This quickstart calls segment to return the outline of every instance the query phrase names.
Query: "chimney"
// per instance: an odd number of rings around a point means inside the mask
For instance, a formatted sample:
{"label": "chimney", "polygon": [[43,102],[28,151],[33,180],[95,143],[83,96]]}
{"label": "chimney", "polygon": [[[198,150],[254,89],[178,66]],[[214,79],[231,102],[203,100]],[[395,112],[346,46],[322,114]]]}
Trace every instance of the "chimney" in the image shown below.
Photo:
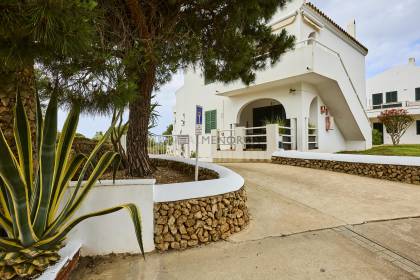
{"label": "chimney", "polygon": [[357,21],[353,20],[347,25],[347,30],[346,30],[348,34],[349,34],[353,37],[356,38],[356,22]]}
{"label": "chimney", "polygon": [[414,57],[410,57],[408,60],[408,64],[414,66],[416,66],[416,59]]}

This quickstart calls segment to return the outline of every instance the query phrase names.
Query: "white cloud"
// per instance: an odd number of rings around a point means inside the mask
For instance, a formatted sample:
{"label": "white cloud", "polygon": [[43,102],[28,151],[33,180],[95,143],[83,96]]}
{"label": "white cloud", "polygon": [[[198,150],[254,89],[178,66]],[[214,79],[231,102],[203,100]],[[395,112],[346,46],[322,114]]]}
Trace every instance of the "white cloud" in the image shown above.
{"label": "white cloud", "polygon": [[369,48],[369,54],[367,58],[367,72],[369,77],[390,67],[407,63],[408,57],[416,57],[420,60],[420,34],[418,26],[420,11],[420,0],[402,0],[394,2],[379,0],[355,0],[351,1],[339,0],[313,0],[312,2],[341,26],[345,28],[351,20],[356,19],[357,27],[357,38],[365,45]]}

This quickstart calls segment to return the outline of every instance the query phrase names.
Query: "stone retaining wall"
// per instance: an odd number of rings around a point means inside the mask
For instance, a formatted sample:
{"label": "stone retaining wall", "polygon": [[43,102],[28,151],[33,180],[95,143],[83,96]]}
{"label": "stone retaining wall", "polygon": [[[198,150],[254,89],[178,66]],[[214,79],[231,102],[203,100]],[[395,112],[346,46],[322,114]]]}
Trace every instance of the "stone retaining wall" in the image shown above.
{"label": "stone retaining wall", "polygon": [[327,170],[362,176],[389,180],[415,184],[420,184],[420,167],[412,166],[393,165],[383,164],[359,163],[350,162],[334,161],[324,160],[304,159],[290,158],[274,156],[272,158],[272,162],[278,164],[289,165],[310,168]]}
{"label": "stone retaining wall", "polygon": [[154,209],[155,231],[154,235],[156,248],[161,251],[184,249],[202,244],[227,239],[231,234],[241,231],[249,222],[249,215],[246,203],[247,197],[244,188],[235,192],[204,198],[192,199],[173,202],[155,203]]}

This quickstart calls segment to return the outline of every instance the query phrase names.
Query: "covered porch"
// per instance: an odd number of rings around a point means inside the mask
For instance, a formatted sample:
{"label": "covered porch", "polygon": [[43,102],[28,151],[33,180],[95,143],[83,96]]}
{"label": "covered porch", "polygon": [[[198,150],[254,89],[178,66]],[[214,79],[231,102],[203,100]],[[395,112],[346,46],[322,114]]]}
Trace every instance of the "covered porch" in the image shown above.
{"label": "covered porch", "polygon": [[[292,96],[294,102],[286,101],[282,103],[280,98],[264,98],[252,100],[240,107],[236,116],[236,122],[230,125],[230,129],[217,129],[212,131],[212,139],[216,139],[212,144],[212,158],[216,161],[242,160],[246,159],[255,160],[270,160],[272,153],[280,149],[305,151],[318,149],[318,143],[319,139],[318,130],[319,114],[317,97],[311,97],[312,101],[307,105],[296,106],[302,99],[302,95]],[[307,112],[301,112],[303,106]]]}

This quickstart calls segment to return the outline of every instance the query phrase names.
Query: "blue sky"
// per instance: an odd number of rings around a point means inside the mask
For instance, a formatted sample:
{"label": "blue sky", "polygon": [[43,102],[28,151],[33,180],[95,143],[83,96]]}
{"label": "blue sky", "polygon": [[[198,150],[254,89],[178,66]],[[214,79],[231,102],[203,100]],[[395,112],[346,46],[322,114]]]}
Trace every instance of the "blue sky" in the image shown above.
{"label": "blue sky", "polygon": [[[369,48],[369,54],[366,61],[368,78],[393,66],[407,63],[409,57],[416,57],[418,66],[420,62],[420,32],[419,28],[420,6],[420,0],[401,0],[392,2],[381,0],[313,0],[312,2],[341,26],[346,27],[349,22],[355,19],[357,24],[357,39]],[[175,91],[184,84],[182,74],[176,74],[168,84],[162,87],[156,95],[157,100],[160,105],[159,110],[160,117],[158,126],[152,131],[157,134],[161,134],[172,121],[172,108],[175,104]],[[109,118],[101,116],[81,116],[78,131],[88,137],[92,137],[96,131],[105,131],[110,123]],[[60,112],[59,117],[60,124],[64,123],[65,112]]]}

